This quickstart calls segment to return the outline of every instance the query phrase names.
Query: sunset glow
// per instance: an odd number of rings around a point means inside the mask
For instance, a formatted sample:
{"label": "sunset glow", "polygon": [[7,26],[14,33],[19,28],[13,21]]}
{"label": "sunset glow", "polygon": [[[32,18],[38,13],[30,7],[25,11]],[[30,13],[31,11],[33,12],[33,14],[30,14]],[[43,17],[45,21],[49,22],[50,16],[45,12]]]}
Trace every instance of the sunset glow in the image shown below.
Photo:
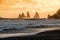
{"label": "sunset glow", "polygon": [[60,0],[0,0],[0,17],[5,17],[14,18],[18,16],[18,14],[24,12],[26,16],[26,12],[29,11],[32,18],[34,16],[36,11],[39,13],[41,19],[42,18],[47,17],[48,14],[53,15],[60,7]]}

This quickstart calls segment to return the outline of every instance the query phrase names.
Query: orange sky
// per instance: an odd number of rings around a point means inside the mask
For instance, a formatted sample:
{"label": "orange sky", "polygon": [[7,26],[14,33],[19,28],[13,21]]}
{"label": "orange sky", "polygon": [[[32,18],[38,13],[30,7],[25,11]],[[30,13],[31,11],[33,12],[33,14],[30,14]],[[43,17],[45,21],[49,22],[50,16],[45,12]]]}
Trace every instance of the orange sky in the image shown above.
{"label": "orange sky", "polygon": [[52,15],[53,14],[60,8],[60,0],[0,0],[0,16],[2,17],[6,17],[13,18],[18,16],[18,14],[24,12],[26,16],[26,12],[29,11],[32,18],[34,16],[36,11],[39,13],[41,19],[42,18],[47,17],[48,14]]}

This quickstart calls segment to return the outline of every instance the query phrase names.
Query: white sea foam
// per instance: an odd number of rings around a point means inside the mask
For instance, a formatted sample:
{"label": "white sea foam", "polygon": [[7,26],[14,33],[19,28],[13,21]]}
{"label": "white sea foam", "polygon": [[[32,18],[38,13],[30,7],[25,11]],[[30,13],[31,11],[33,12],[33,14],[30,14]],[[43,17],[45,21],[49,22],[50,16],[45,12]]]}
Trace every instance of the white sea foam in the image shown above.
{"label": "white sea foam", "polygon": [[[22,29],[26,28],[31,26],[31,27],[35,27],[36,26],[37,27],[42,25],[43,26],[52,26],[50,27],[54,26],[58,26],[56,27],[60,26],[60,19],[55,20],[53,19],[49,20],[0,20],[0,29],[7,29],[11,28]],[[26,26],[27,26],[28,27],[26,27]]]}

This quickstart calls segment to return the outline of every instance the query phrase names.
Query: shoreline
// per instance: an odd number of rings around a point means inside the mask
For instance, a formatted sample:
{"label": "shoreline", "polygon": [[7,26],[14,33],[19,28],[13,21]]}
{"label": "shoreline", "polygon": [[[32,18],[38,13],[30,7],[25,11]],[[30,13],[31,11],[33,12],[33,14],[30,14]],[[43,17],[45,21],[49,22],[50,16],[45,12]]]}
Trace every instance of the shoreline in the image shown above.
{"label": "shoreline", "polygon": [[8,31],[4,33],[2,33],[0,34],[0,38],[12,37],[17,36],[22,36],[20,37],[27,36],[34,35],[40,33],[47,31],[60,30],[60,28],[44,28],[40,29],[38,28],[35,28],[31,29],[27,29],[23,30],[19,31],[21,30],[17,31],[11,31],[13,32],[9,31],[11,32]]}
{"label": "shoreline", "polygon": [[60,30],[55,30],[51,31],[48,31],[36,34],[37,35],[25,36],[20,37],[22,36],[10,37],[4,38],[0,38],[2,40],[46,40],[44,39],[49,40],[56,40],[60,39]]}

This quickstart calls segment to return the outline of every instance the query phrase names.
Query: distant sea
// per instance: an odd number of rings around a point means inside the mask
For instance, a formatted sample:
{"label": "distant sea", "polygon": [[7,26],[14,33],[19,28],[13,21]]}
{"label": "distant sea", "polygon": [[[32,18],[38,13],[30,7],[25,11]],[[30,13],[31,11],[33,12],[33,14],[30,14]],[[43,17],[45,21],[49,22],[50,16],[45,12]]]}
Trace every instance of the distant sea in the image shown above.
{"label": "distant sea", "polygon": [[43,27],[48,26],[51,27],[49,26],[54,27],[52,26],[56,27],[55,26],[59,27],[60,25],[60,19],[44,19],[42,20],[0,20],[0,29],[7,28],[15,28],[19,29],[23,28],[36,27]]}

